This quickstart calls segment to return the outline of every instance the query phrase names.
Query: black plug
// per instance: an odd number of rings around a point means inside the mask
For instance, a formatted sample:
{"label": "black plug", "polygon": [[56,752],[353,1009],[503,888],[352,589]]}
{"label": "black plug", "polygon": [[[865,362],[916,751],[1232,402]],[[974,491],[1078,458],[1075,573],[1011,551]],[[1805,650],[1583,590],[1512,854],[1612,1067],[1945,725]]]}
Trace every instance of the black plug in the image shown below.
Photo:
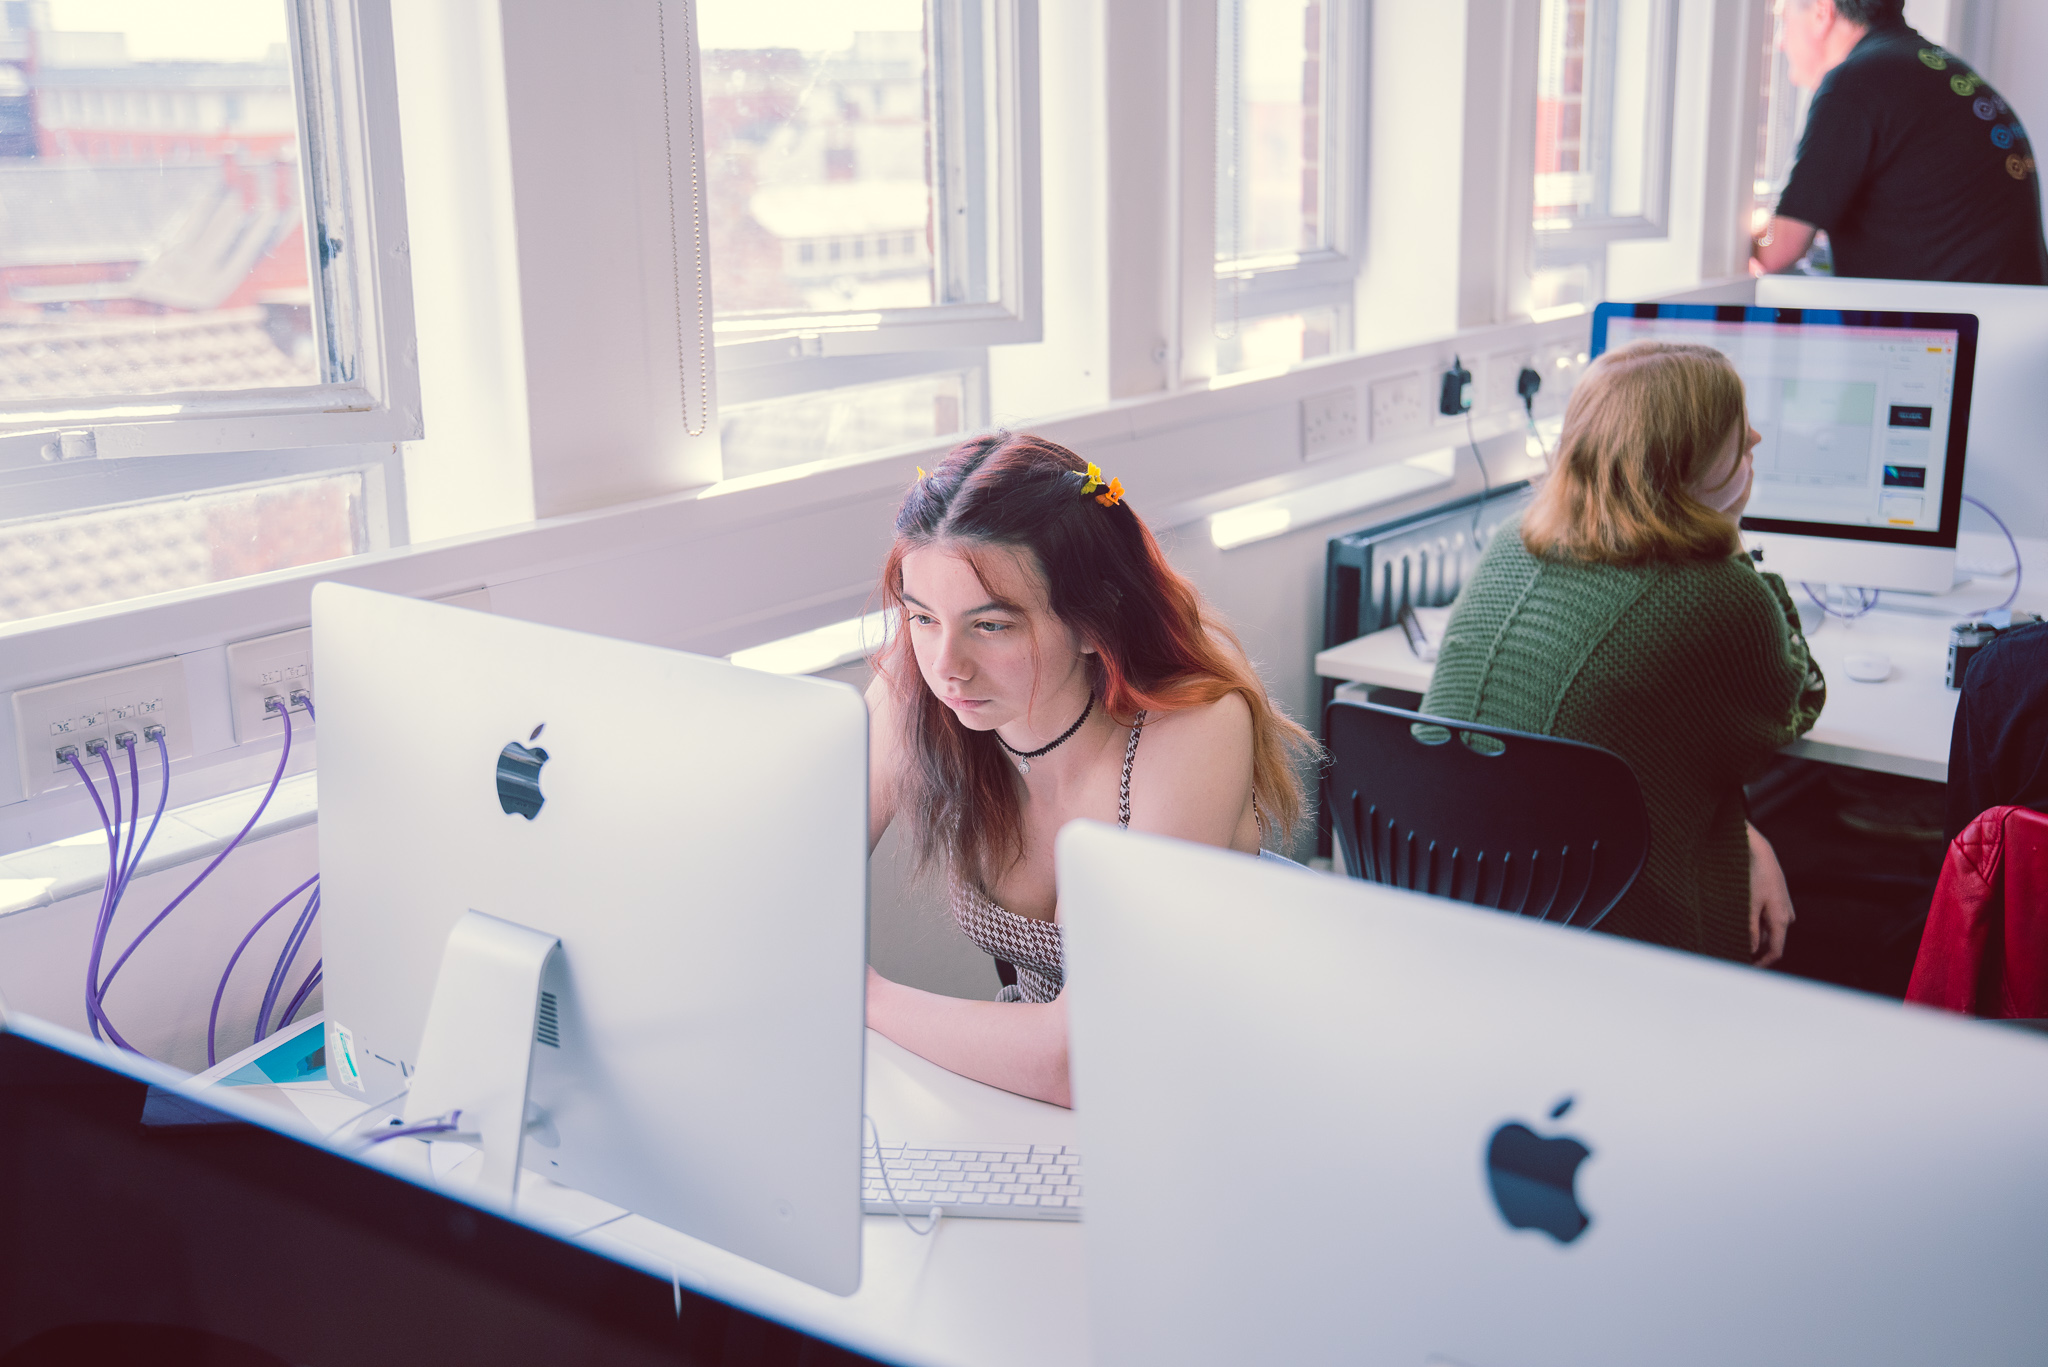
{"label": "black plug", "polygon": [[1442,415],[1454,417],[1468,413],[1472,406],[1471,387],[1473,378],[1471,372],[1462,366],[1461,358],[1454,356],[1453,367],[1442,374],[1439,410]]}
{"label": "black plug", "polygon": [[1516,391],[1521,398],[1527,411],[1533,416],[1533,399],[1542,387],[1542,379],[1540,373],[1533,368],[1525,365],[1521,369],[1517,378]]}

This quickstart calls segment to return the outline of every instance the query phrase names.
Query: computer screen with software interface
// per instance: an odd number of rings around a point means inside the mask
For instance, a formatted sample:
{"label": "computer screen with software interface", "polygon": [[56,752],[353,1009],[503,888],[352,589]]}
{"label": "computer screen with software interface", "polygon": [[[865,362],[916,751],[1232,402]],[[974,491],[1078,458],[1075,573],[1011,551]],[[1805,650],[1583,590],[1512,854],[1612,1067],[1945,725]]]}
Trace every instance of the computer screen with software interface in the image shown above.
{"label": "computer screen with software interface", "polygon": [[1895,314],[1686,305],[1604,305],[1595,313],[1594,354],[1641,340],[1700,343],[1728,354],[1745,383],[1751,423],[1763,436],[1755,455],[1755,484],[1742,521],[1745,529],[1953,546],[1959,501],[1977,321],[1969,315]]}

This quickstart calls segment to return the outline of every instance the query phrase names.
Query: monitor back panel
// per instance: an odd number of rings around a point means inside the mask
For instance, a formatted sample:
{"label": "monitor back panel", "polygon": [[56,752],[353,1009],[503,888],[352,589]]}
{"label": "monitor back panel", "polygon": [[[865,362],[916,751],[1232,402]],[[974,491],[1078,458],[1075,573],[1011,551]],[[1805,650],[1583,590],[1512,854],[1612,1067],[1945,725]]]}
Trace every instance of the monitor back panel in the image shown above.
{"label": "monitor back panel", "polygon": [[[339,1064],[344,1030],[368,1099],[396,1094],[413,1066],[448,930],[471,907],[561,937],[557,1043],[536,1047],[535,1096],[550,1114],[525,1145],[527,1167],[832,1291],[858,1284],[866,888],[866,712],[858,693],[840,684],[762,674],[705,658],[325,584],[314,591],[314,643],[321,707],[320,831],[328,1055]],[[547,756],[508,766],[499,761],[515,742]]]}
{"label": "monitor back panel", "polygon": [[2033,1363],[2047,1340],[2048,1044],[1996,1027],[1353,881],[1311,876],[1238,855],[1075,823],[1058,842],[1060,909],[1067,936],[1077,1113],[1089,1169],[1089,1287],[1095,1359],[1120,1363],[1385,1363],[1408,1367],[1605,1367],[1610,1364]]}

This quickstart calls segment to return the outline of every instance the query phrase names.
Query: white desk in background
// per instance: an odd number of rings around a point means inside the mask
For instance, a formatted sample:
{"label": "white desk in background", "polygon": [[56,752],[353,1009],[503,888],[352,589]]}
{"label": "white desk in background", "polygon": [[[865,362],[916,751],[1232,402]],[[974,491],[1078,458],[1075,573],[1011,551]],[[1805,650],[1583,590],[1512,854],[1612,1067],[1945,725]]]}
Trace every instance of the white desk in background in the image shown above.
{"label": "white desk in background", "polygon": [[[851,1297],[836,1296],[526,1172],[520,1185],[519,1218],[537,1227],[568,1236],[603,1254],[680,1281],[685,1287],[887,1360],[918,1364],[1000,1367],[1088,1362],[1081,1224],[1073,1222],[945,1218],[928,1238],[915,1235],[895,1215],[864,1217],[862,1287]],[[1075,1145],[1078,1133],[1073,1112],[981,1085],[946,1071],[868,1031],[866,1105],[885,1142]],[[457,1191],[476,1165],[466,1146],[399,1140],[379,1147],[380,1161],[418,1178],[432,1161],[435,1183]],[[283,1084],[271,1090],[324,1132],[362,1110],[359,1102],[319,1082]]]}
{"label": "white desk in background", "polygon": [[[1808,643],[1828,682],[1827,704],[1812,731],[1785,749],[1788,755],[1944,783],[1958,694],[1944,687],[1950,625],[2001,601],[2012,588],[2008,580],[1974,581],[1939,599],[1888,594],[1873,611],[1850,621],[1831,617],[1807,630]],[[1398,626],[1362,637],[1317,654],[1316,672],[1325,678],[1426,693],[1435,666],[1413,653]],[[1846,656],[1871,653],[1888,654],[1892,667],[1887,681],[1867,684],[1848,678]],[[1438,639],[1451,609],[1423,609],[1420,615],[1432,640]]]}

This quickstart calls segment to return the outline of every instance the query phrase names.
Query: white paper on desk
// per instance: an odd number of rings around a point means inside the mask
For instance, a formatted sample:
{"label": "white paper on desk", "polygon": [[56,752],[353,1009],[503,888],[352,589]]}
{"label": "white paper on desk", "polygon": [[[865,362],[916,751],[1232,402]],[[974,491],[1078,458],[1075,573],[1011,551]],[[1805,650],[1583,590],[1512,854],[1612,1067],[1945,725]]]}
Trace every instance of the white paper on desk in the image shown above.
{"label": "white paper on desk", "polygon": [[1414,647],[1418,657],[1426,661],[1433,661],[1437,658],[1442,639],[1453,611],[1452,607],[1418,607],[1412,609],[1412,615],[1426,640]]}

